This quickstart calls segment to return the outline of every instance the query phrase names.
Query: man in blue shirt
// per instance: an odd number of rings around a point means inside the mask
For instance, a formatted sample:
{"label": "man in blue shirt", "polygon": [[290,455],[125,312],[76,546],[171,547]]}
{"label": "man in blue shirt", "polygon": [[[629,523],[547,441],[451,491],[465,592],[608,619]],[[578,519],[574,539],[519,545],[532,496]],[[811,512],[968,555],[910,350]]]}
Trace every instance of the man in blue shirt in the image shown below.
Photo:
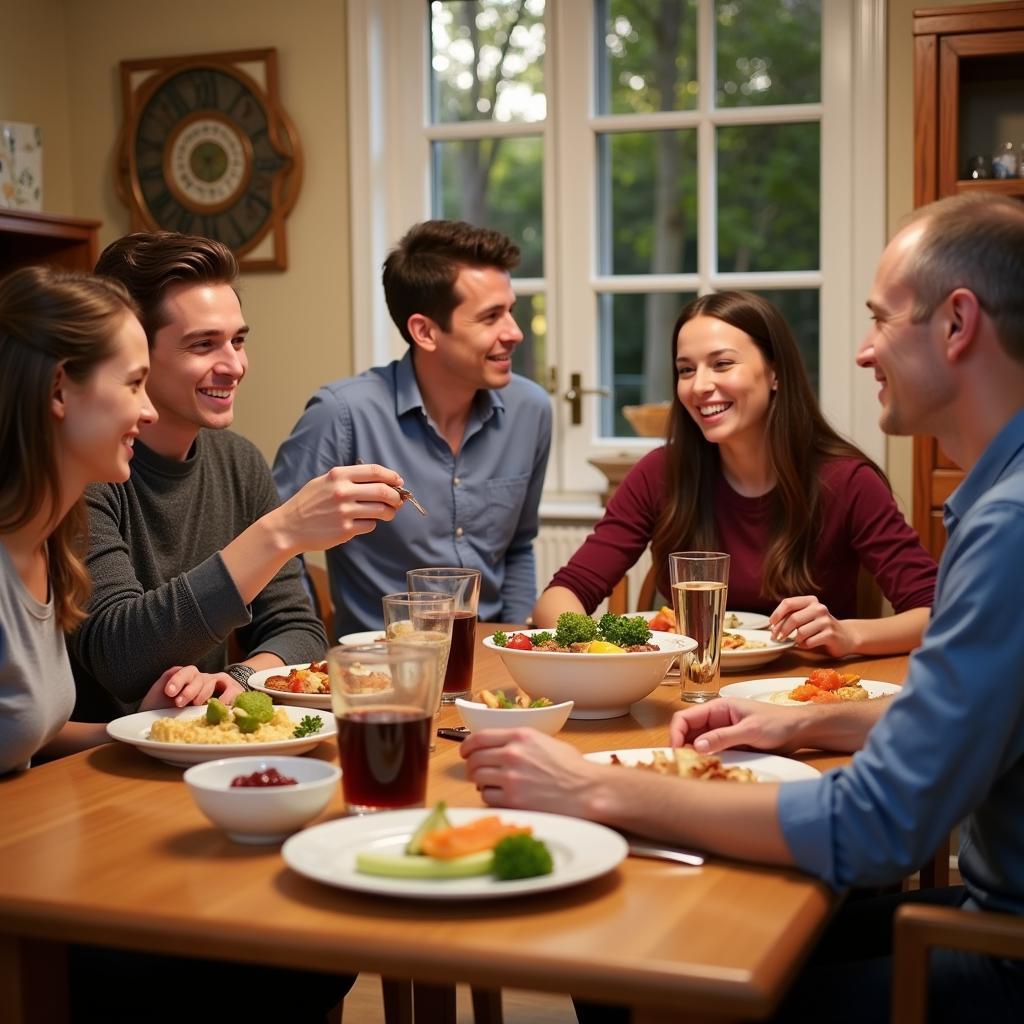
{"label": "man in blue shirt", "polygon": [[[692,743],[703,754],[738,746],[784,751],[812,747],[857,753],[850,765],[818,779],[781,785],[713,786],[590,764],[563,743],[517,731],[476,733],[461,746],[472,776],[487,803],[565,812],[732,857],[803,868],[839,890],[895,882],[922,864],[955,824],[965,819],[959,862],[965,889],[948,897],[963,906],[1024,914],[1024,642],[1019,623],[1024,556],[1024,206],[1007,198],[963,195],[926,206],[896,235],[881,258],[868,305],[873,322],[857,358],[880,381],[881,427],[889,434],[931,433],[968,475],[946,505],[947,545],[941,562],[931,624],[911,661],[903,690],[891,699],[794,709],[726,698],[676,713],[670,729],[672,744]],[[942,950],[931,957],[931,1019],[967,1020],[981,1008],[992,1019],[1024,1019],[1024,965]],[[828,985],[827,1020],[884,1019],[888,1012],[888,957],[822,975],[810,970],[782,1012],[787,1020],[822,1014],[821,999],[801,1002],[816,979]],[[847,957],[871,954],[847,940]]]}
{"label": "man in blue shirt", "polygon": [[415,225],[388,254],[382,280],[390,314],[410,349],[402,359],[326,385],[313,396],[293,431],[277,453],[273,475],[283,501],[331,467],[362,461],[400,467],[405,483],[428,513],[425,517],[406,507],[386,530],[356,538],[327,552],[336,634],[382,627],[381,595],[406,589],[406,571],[416,567],[459,566],[481,570],[480,619],[518,623],[526,620],[536,596],[534,541],[551,433],[551,401],[540,386],[511,372],[512,353],[523,337],[513,317],[514,294],[508,273],[518,263],[519,251],[504,235],[460,222],[430,221]]}

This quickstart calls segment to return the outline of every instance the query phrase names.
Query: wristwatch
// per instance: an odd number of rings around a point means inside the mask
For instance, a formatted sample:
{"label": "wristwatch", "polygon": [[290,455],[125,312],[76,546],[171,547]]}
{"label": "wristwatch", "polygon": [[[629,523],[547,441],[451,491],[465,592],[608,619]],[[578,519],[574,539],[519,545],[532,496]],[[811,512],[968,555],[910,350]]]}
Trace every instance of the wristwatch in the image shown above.
{"label": "wristwatch", "polygon": [[228,666],[224,669],[224,673],[230,676],[241,685],[244,690],[251,690],[252,688],[248,681],[255,671],[252,667],[240,663],[236,663]]}

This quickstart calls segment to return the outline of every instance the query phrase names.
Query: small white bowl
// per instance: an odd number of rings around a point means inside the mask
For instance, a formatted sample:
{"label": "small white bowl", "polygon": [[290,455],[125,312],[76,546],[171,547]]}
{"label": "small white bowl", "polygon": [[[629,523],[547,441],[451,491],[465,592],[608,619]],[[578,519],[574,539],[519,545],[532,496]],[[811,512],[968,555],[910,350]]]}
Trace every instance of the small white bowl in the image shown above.
{"label": "small white bowl", "polygon": [[484,703],[460,698],[456,698],[455,703],[465,724],[472,732],[500,728],[530,727],[552,736],[562,729],[574,706],[574,702],[570,700],[540,708],[513,708],[509,709],[491,708]]}
{"label": "small white bowl", "polygon": [[[631,705],[647,696],[657,688],[674,660],[680,655],[695,648],[697,644],[691,638],[674,633],[654,632],[650,640],[659,650],[647,652],[600,654],[551,652],[536,650],[528,651],[497,647],[490,636],[482,640],[485,646],[497,652],[515,683],[530,697],[547,697],[555,702],[573,701],[572,719],[603,719],[627,715]],[[530,637],[541,630],[516,630]]]}
{"label": "small white bowl", "polygon": [[[336,790],[341,773],[337,765],[317,759],[301,757],[227,757],[195,765],[186,770],[183,777],[195,802],[207,818],[225,831],[233,841],[249,844],[267,844],[279,842],[321,813]],[[281,775],[295,779],[297,784],[265,787],[231,787],[232,780],[239,776],[247,776],[271,767],[276,768]]]}

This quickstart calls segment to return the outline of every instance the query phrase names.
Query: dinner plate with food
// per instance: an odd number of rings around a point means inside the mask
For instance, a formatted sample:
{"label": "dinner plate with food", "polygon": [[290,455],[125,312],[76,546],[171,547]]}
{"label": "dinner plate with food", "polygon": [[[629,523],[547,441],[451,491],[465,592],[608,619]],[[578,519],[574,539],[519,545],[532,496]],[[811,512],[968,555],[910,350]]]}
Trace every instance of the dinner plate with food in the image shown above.
{"label": "dinner plate with food", "polygon": [[[769,625],[769,618],[767,614],[752,612],[727,610],[724,622],[725,630],[744,629],[755,629],[760,630],[767,629]],[[663,606],[657,610],[653,611],[638,612],[647,619],[651,629],[672,632],[676,631],[676,619],[673,608],[667,606]]]}
{"label": "dinner plate with food", "polygon": [[185,766],[226,757],[252,755],[303,754],[337,733],[333,716],[318,709],[271,704],[264,694],[254,692],[240,694],[233,706],[225,706],[214,698],[204,707],[171,708],[140,712],[117,719],[108,724],[107,731],[112,739],[131,744],[145,754],[176,766]]}
{"label": "dinner plate with food", "polygon": [[749,668],[769,663],[794,646],[794,640],[775,641],[768,630],[760,630],[740,628],[732,630],[727,629],[723,631],[721,648],[721,667],[723,671],[732,671]]}
{"label": "dinner plate with food", "polygon": [[833,669],[816,669],[806,677],[784,677],[760,679],[728,684],[719,689],[722,697],[736,697],[789,706],[800,706],[809,703],[834,703],[846,701],[862,701],[899,693],[901,687],[894,683],[862,679],[857,674]]}
{"label": "dinner plate with food", "polygon": [[358,646],[375,643],[383,643],[386,639],[386,635],[384,630],[368,630],[366,631],[354,632],[346,634],[338,638],[338,643],[347,646]]}
{"label": "dinner plate with food", "polygon": [[447,808],[441,803],[433,809],[400,810],[332,820],[306,829],[288,839],[281,850],[288,867],[310,879],[340,888],[393,897],[455,901],[517,897],[579,884],[613,870],[628,854],[626,840],[609,828],[583,820],[550,813],[502,810],[499,814],[483,808]]}
{"label": "dinner plate with food", "polygon": [[597,763],[648,770],[664,775],[689,779],[737,782],[785,782],[816,778],[821,773],[812,766],[791,758],[748,751],[728,750],[716,755],[701,755],[691,747],[661,748],[635,748],[588,753],[584,755],[587,760]]}
{"label": "dinner plate with food", "polygon": [[250,688],[268,694],[275,703],[330,710],[331,706],[328,669],[326,661],[285,666],[253,672],[248,681]]}

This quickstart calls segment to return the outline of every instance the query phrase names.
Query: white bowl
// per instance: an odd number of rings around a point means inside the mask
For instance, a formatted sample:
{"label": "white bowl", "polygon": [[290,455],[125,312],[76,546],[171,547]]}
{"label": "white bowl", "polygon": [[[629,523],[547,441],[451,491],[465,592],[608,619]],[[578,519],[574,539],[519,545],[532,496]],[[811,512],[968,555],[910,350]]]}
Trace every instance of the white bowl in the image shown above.
{"label": "white bowl", "polygon": [[[237,843],[266,844],[278,842],[321,813],[337,788],[341,773],[336,765],[322,760],[300,757],[230,757],[198,764],[186,770],[183,777],[195,802],[208,819],[221,828]],[[247,776],[271,767],[276,768],[281,775],[295,779],[297,784],[265,787],[231,787],[232,780],[240,775]]]}
{"label": "white bowl", "polygon": [[466,726],[473,732],[489,729],[529,727],[552,736],[561,730],[573,709],[574,702],[570,700],[540,708],[491,708],[483,703],[457,697],[455,704],[459,711]]}
{"label": "white bowl", "polygon": [[[573,719],[602,719],[628,715],[630,705],[644,698],[656,689],[676,657],[695,648],[697,644],[691,638],[668,632],[653,632],[650,642],[658,646],[658,651],[615,654],[585,654],[519,650],[497,647],[490,636],[482,640],[485,646],[497,651],[513,680],[530,697],[547,697],[555,702],[574,701],[574,707],[569,716]],[[516,630],[530,637],[542,630]]]}

